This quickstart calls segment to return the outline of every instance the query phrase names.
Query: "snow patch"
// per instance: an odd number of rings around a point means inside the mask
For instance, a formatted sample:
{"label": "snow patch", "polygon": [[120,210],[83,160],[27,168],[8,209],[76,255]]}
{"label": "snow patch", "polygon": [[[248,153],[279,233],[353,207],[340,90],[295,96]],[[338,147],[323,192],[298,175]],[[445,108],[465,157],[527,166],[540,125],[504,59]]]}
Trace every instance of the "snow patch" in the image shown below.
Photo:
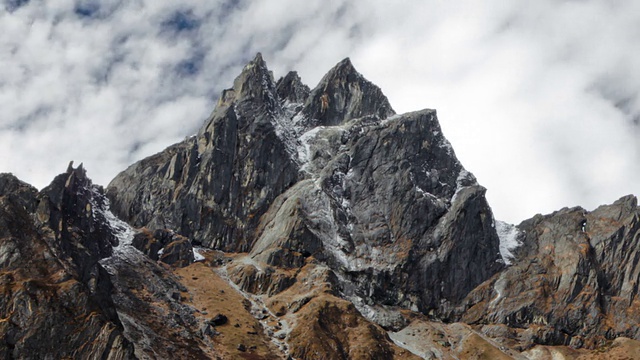
{"label": "snow patch", "polygon": [[522,244],[518,239],[520,232],[516,226],[502,221],[495,221],[495,225],[496,231],[500,240],[500,244],[499,247],[501,256],[504,261],[506,265],[511,265],[515,257],[512,252],[514,250]]}
{"label": "snow patch", "polygon": [[474,175],[463,168],[460,171],[456,180],[456,190],[450,201],[452,203],[454,202],[458,195],[461,190],[472,184],[476,184],[477,181]]}
{"label": "snow patch", "polygon": [[398,114],[394,114],[396,115],[393,115],[384,119],[380,120],[379,123],[381,126],[385,126],[401,117],[403,115]]}
{"label": "snow patch", "polygon": [[133,228],[130,225],[116,217],[110,210],[110,203],[108,198],[100,193],[96,187],[92,187],[90,190],[92,193],[90,200],[92,214],[94,218],[102,216],[106,220],[107,224],[112,230],[113,235],[118,239],[118,245],[114,247],[114,251],[121,252],[128,248],[132,248],[131,246],[135,232]]}
{"label": "snow patch", "polygon": [[196,249],[195,247],[193,248],[192,249],[194,257],[194,262],[204,261],[205,259],[205,258],[200,252],[199,253],[200,249]]}
{"label": "snow patch", "polygon": [[311,146],[319,131],[324,129],[323,125],[312,129],[308,131],[301,135],[298,141],[296,151],[298,163],[301,165],[301,170],[309,173],[308,167],[312,160],[312,155]]}
{"label": "snow patch", "polygon": [[300,113],[296,114],[296,110],[300,108],[302,104],[286,102],[283,106],[284,111],[280,114],[276,115],[271,119],[277,136],[283,143],[287,152],[292,160],[297,161],[299,157],[299,142],[298,138],[304,133],[305,129],[304,123],[306,118]]}
{"label": "snow patch", "polygon": [[465,169],[462,169],[459,173],[457,179],[456,178],[456,183],[459,187],[464,186],[461,184],[465,181],[475,181],[475,177],[469,172]]}
{"label": "snow patch", "polygon": [[443,137],[441,142],[440,147],[445,149],[445,150],[449,156],[454,156],[454,152],[453,148],[451,144],[447,139]]}

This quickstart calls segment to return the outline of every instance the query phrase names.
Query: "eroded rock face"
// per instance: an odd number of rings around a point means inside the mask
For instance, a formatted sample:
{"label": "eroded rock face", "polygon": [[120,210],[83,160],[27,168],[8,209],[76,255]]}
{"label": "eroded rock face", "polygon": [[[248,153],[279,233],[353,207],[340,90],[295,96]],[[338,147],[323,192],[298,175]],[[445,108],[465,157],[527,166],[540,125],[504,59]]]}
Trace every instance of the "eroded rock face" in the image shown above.
{"label": "eroded rock face", "polygon": [[301,181],[278,198],[263,218],[256,243],[251,253],[256,259],[279,267],[294,267],[310,255],[327,262],[343,278],[343,295],[361,297],[378,304],[397,305],[425,312],[435,309],[444,310],[446,304],[459,301],[476,286],[501,268],[498,262],[498,239],[492,226],[492,213],[484,198],[484,191],[456,160],[441,133],[433,111],[423,111],[385,122],[372,118],[358,119],[339,127],[319,128],[308,142],[309,151],[317,155],[304,166],[308,179]]}
{"label": "eroded rock face", "polygon": [[596,348],[603,345],[608,341],[620,336],[636,338],[640,336],[638,309],[639,305],[637,284],[640,279],[639,259],[640,223],[640,212],[635,196],[626,196],[611,205],[602,206],[590,212],[580,208],[567,208],[546,216],[539,215],[518,225],[523,245],[518,250],[516,263],[470,293],[462,320],[471,323],[493,323],[506,324],[511,327],[535,329],[535,334],[530,343]]}
{"label": "eroded rock face", "polygon": [[338,125],[348,120],[371,115],[383,119],[395,114],[386,97],[378,87],[367,80],[355,70],[349,58],[340,62],[324,76],[316,88],[312,90],[305,103],[303,114],[310,121],[313,126],[327,126]]}
{"label": "eroded rock face", "polygon": [[170,230],[164,229],[158,229],[152,232],[146,229],[143,229],[133,237],[132,246],[139,250],[153,260],[159,260],[167,264],[179,267],[185,267],[194,262],[193,247],[189,239],[179,235]]}
{"label": "eroded rock face", "polygon": [[171,147],[165,151],[132,166],[113,180],[108,190],[114,212],[137,227],[174,229],[179,233],[205,246],[230,251],[247,251],[253,242],[252,234],[260,218],[275,197],[293,184],[298,178],[297,168],[277,134],[275,119],[283,116],[284,111],[277,98],[275,83],[262,58],[258,56],[255,60],[248,64],[235,82],[233,88],[225,90],[214,112],[196,137]]}
{"label": "eroded rock face", "polygon": [[[397,116],[381,90],[358,73],[348,59],[338,63],[311,92],[294,72],[275,82],[259,54],[234,82],[233,88],[224,91],[211,117],[196,136],[131,166],[112,181],[108,188],[114,211],[135,226],[172,229],[197,243],[216,249],[247,252],[257,261],[285,269],[301,268],[311,256],[329,265],[340,277],[342,296],[360,299],[367,304],[382,304],[446,314],[476,286],[500,270],[498,240],[491,211],[484,197],[484,190],[459,162],[439,126],[435,111],[428,110]],[[251,274],[254,279],[271,279],[248,268],[235,273]],[[273,289],[266,282],[263,289]]]}
{"label": "eroded rock face", "polygon": [[38,193],[36,189],[21,182],[9,174],[0,174],[0,260],[1,278],[0,317],[5,320],[0,323],[0,352],[3,358],[51,358],[98,358],[127,359],[132,357],[133,347],[123,335],[123,328],[110,295],[113,287],[108,274],[98,261],[111,254],[112,243],[118,242],[98,214],[91,211],[101,196],[100,188],[93,186],[81,166],[75,170],[70,166],[67,172],[57,177],[49,186]]}

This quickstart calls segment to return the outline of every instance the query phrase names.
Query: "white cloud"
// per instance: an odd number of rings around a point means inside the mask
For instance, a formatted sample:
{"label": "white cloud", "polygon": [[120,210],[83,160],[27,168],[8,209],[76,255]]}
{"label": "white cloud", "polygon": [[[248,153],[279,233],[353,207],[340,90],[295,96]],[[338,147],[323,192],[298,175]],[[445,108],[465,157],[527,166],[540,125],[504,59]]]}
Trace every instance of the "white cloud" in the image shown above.
{"label": "white cloud", "polygon": [[[311,87],[338,61],[349,55],[359,71],[383,89],[398,112],[436,107],[443,128],[464,165],[489,189],[488,196],[498,218],[513,222],[565,206],[582,205],[589,209],[628,193],[640,194],[640,131],[632,123],[640,118],[640,47],[640,5],[629,1],[538,1],[531,3],[418,0],[352,2],[333,0],[259,2],[243,1],[98,1],[6,2],[0,16],[0,171],[9,171],[42,188],[72,159],[83,162],[96,182],[105,184],[127,165],[195,132],[212,109],[220,90],[230,85],[244,63],[260,50],[277,76],[295,69]],[[7,6],[24,2],[22,7]]]}

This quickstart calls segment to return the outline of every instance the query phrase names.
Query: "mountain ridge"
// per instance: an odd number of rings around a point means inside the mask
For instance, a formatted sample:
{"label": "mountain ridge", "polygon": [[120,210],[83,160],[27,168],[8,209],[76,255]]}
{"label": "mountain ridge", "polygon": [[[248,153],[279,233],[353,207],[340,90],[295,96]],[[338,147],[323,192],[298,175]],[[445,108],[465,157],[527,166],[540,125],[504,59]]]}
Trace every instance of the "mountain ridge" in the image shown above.
{"label": "mountain ridge", "polygon": [[[0,349],[8,358],[48,352],[49,345],[34,346],[33,321],[50,321],[62,309],[77,307],[80,314],[97,308],[102,326],[84,327],[73,322],[62,330],[76,334],[68,348],[59,348],[59,356],[93,356],[113,358],[324,358],[328,359],[455,358],[500,358],[531,359],[558,354],[573,359],[601,353],[633,355],[640,335],[638,304],[640,213],[635,196],[628,196],[590,212],[580,208],[566,208],[549,215],[538,215],[513,227],[496,222],[485,196],[486,189],[462,166],[440,128],[435,109],[396,114],[381,90],[358,73],[348,57],[331,69],[312,90],[293,71],[276,81],[259,53],[220,96],[220,100],[197,134],[127,167],[104,190],[92,184],[82,166],[69,168],[40,192],[9,175],[0,175],[0,231],[0,263],[6,280],[0,284],[6,295],[38,278],[51,289],[65,288],[69,278],[78,284],[68,298],[62,290],[46,295],[53,307],[26,311],[21,299],[11,294],[0,306],[1,317],[13,319],[0,325],[5,340]],[[27,271],[30,261],[17,255],[21,245],[44,241],[48,247],[30,245],[31,252],[47,259],[40,275]],[[112,329],[98,348],[77,344],[103,337],[104,329]],[[229,298],[242,306],[226,307]]]}

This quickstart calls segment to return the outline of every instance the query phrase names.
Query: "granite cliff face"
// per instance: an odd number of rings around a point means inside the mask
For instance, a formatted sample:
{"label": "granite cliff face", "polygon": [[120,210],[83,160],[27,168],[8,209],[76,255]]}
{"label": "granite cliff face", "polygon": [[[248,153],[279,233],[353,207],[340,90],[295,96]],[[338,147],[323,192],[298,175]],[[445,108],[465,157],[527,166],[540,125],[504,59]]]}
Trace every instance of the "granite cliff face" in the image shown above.
{"label": "granite cliff face", "polygon": [[235,81],[232,89],[225,90],[214,112],[197,136],[133,165],[114,179],[107,189],[115,213],[135,226],[170,228],[206,247],[227,251],[249,252],[252,259],[275,267],[300,268],[311,257],[327,265],[337,274],[342,295],[359,299],[366,303],[398,306],[423,312],[448,310],[479,284],[500,270],[498,240],[491,211],[484,197],[484,190],[458,161],[438,125],[435,111],[429,110],[396,116],[382,91],[359,74],[348,59],[339,63],[310,92],[292,72],[276,83],[259,54]]}
{"label": "granite cliff face", "polygon": [[483,188],[458,160],[442,133],[434,109],[397,115],[380,89],[357,72],[348,58],[339,63],[312,90],[292,71],[276,82],[259,53],[221,96],[213,112],[197,134],[127,168],[105,190],[91,183],[82,167],[70,167],[41,192],[8,174],[0,174],[0,352],[3,358],[198,359],[549,359],[640,358],[639,266],[640,210],[633,195],[591,211],[569,207],[548,215],[538,215],[515,226],[495,221]]}

